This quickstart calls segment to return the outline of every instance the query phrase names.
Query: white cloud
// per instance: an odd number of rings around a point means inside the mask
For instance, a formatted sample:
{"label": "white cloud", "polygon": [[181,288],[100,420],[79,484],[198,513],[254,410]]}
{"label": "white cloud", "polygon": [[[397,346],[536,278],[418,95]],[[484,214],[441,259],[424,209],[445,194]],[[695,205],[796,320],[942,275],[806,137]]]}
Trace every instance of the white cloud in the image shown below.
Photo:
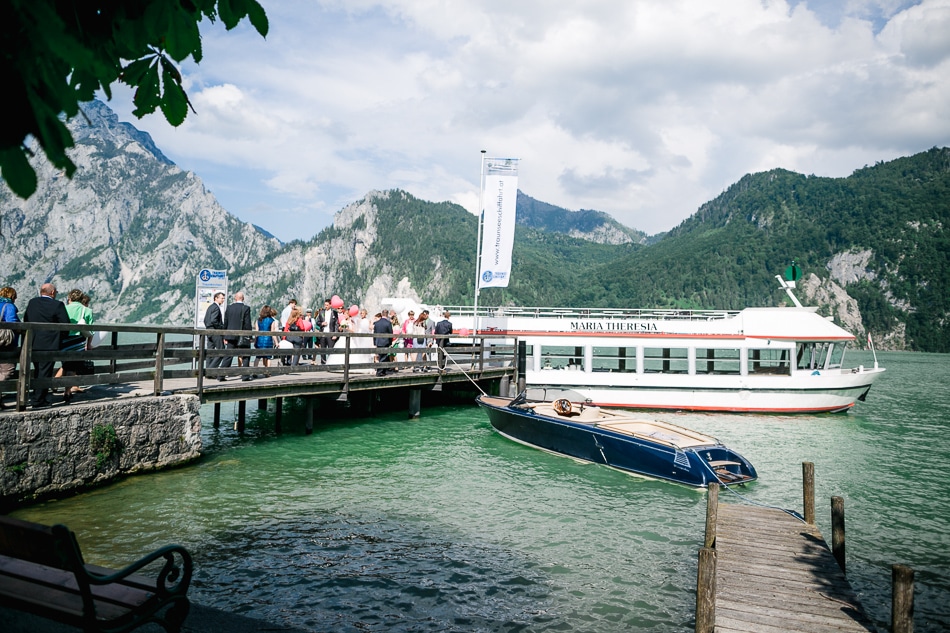
{"label": "white cloud", "polygon": [[[264,2],[272,25],[266,42],[247,26],[227,34],[219,25],[204,30],[205,60],[183,69],[196,110],[180,129],[171,129],[158,116],[139,122],[173,160],[203,176],[228,209],[284,238],[309,237],[329,222],[329,214],[372,189],[404,188],[425,199],[457,201],[475,209],[480,151],[522,158],[520,188],[533,197],[572,209],[593,208],[608,211],[629,225],[652,233],[669,229],[749,171],[781,168],[840,177],[864,165],[950,143],[949,101],[950,0],[891,0],[837,1],[731,0],[725,4],[696,0],[485,1],[476,3],[439,0],[285,2]],[[287,235],[267,224],[304,213],[309,231]],[[126,120],[131,109],[118,97],[113,105]]]}

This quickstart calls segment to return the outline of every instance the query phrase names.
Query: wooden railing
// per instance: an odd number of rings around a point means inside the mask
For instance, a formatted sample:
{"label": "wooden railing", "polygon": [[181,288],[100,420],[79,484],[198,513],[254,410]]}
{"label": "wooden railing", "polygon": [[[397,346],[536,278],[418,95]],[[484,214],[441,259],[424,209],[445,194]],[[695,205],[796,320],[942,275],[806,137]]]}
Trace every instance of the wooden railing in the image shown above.
{"label": "wooden railing", "polygon": [[[477,373],[491,367],[514,367],[517,345],[507,344],[504,336],[491,334],[463,337],[459,335],[433,335],[427,338],[433,341],[432,347],[419,348],[361,346],[355,341],[376,338],[375,334],[340,332],[293,333],[314,339],[314,346],[290,349],[258,348],[209,349],[206,341],[212,333],[230,338],[263,336],[257,331],[196,329],[183,327],[98,324],[85,326],[81,329],[107,333],[104,343],[94,348],[77,352],[32,350],[32,340],[38,331],[77,331],[76,324],[2,323],[0,327],[9,328],[20,335],[16,351],[0,351],[0,363],[18,363],[19,371],[13,378],[0,382],[0,390],[3,394],[16,393],[16,410],[23,411],[28,406],[32,389],[151,382],[154,395],[164,393],[166,381],[177,379],[194,379],[199,398],[207,387],[206,382],[222,377],[261,375],[275,376],[321,372],[325,377],[327,368],[337,370],[343,391],[347,390],[351,376],[356,370],[408,369],[451,370],[456,367]],[[40,379],[35,379],[32,363],[44,361],[60,363],[72,361],[92,361],[92,373]],[[236,358],[266,356],[272,357],[271,367],[239,367]],[[279,359],[313,355],[314,364],[282,365]],[[208,368],[206,362],[215,357],[232,357],[230,368]],[[319,348],[319,340],[329,337],[343,341],[333,347]],[[376,355],[387,352],[396,356],[390,362],[376,362]],[[418,352],[426,354],[421,360],[414,359]],[[326,365],[320,365],[320,356],[326,356]],[[391,335],[400,341],[409,336]],[[356,362],[368,356],[372,362]]]}

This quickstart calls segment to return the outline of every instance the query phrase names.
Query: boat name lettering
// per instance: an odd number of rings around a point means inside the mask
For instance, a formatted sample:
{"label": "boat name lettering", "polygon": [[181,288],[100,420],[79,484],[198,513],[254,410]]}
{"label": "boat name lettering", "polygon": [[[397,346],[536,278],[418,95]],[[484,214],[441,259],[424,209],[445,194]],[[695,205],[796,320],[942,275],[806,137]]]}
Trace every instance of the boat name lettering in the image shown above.
{"label": "boat name lettering", "polygon": [[658,331],[656,323],[648,322],[614,322],[576,321],[571,323],[571,329],[579,331],[599,331],[632,332]]}

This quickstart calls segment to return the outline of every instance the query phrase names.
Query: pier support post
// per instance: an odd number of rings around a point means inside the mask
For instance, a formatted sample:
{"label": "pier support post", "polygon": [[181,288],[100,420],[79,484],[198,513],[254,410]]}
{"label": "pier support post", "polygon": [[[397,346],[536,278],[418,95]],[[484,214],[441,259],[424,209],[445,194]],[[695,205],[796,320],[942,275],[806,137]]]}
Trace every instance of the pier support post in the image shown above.
{"label": "pier support post", "polygon": [[815,495],[814,464],[811,462],[802,462],[803,482],[803,505],[805,522],[810,525],[816,525],[815,520]]}
{"label": "pier support post", "polygon": [[894,564],[892,568],[892,605],[891,628],[892,633],[913,633],[914,599],[914,570],[906,565]]}
{"label": "pier support post", "polygon": [[409,408],[408,415],[409,419],[416,419],[420,417],[421,411],[421,389],[409,389]]}
{"label": "pier support post", "polygon": [[704,547],[711,548],[715,546],[716,536],[716,529],[718,512],[719,483],[711,483],[708,485],[707,508],[706,515],[705,536]]}
{"label": "pier support post", "polygon": [[846,574],[845,537],[844,501],[842,497],[834,496],[831,499],[832,525],[832,552],[842,572]]}
{"label": "pier support post", "polygon": [[275,434],[282,434],[282,421],[283,397],[277,397],[275,401]]}
{"label": "pier support post", "polygon": [[498,391],[498,395],[505,397],[511,397],[510,388],[510,381],[508,376],[504,376],[499,379],[498,385],[499,385]]}
{"label": "pier support post", "polygon": [[267,399],[258,399],[258,410],[266,410],[267,408]]}
{"label": "pier support post", "polygon": [[235,428],[239,433],[243,433],[245,431],[246,415],[246,401],[241,399],[238,403],[238,416],[237,420],[235,424]]}
{"label": "pier support post", "polygon": [[695,633],[714,633],[715,627],[716,562],[716,552],[713,548],[703,547],[699,552],[699,559],[697,581],[695,628]]}
{"label": "pier support post", "polygon": [[219,402],[214,403],[213,416],[213,428],[217,429],[220,425],[221,409],[221,403]]}
{"label": "pier support post", "polygon": [[305,434],[308,435],[312,434],[314,423],[314,396],[307,396],[305,400],[306,401]]}

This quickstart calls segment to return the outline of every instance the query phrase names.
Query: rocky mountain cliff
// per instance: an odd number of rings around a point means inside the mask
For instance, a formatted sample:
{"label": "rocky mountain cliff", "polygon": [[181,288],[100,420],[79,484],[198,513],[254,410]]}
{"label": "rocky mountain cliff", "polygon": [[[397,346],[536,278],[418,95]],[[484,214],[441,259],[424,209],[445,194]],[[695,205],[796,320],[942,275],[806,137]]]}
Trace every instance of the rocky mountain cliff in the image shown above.
{"label": "rocky mountain cliff", "polygon": [[95,312],[100,320],[139,323],[161,322],[190,323],[194,309],[195,277],[200,268],[208,266],[236,271],[252,268],[281,249],[281,242],[234,218],[220,206],[195,174],[183,171],[166,159],[146,134],[120,121],[106,105],[95,101],[83,105],[84,117],[76,117],[69,123],[76,145],[69,153],[79,169],[70,180],[41,159],[34,160],[39,182],[37,193],[25,201],[13,195],[5,185],[0,186],[0,231],[3,235],[0,259],[6,284],[16,287],[21,297],[29,298],[43,282],[54,281],[62,292],[76,286],[93,296]]}

